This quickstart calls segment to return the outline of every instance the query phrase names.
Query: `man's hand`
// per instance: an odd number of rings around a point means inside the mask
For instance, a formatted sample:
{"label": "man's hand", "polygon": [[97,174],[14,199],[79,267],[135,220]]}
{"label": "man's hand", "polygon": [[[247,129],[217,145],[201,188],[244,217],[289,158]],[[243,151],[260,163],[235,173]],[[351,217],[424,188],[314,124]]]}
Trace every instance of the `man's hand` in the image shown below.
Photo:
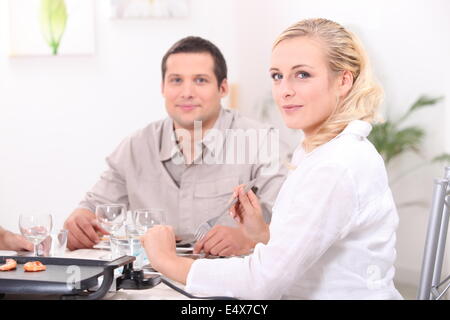
{"label": "man's hand", "polygon": [[194,247],[194,253],[198,253],[204,251],[207,255],[228,256],[248,254],[255,245],[256,243],[247,237],[243,229],[224,226],[216,225],[205,235],[203,239],[197,242]]}
{"label": "man's hand", "polygon": [[100,242],[99,233],[102,235],[110,234],[108,232],[99,226],[94,213],[86,209],[76,209],[69,217],[64,224],[64,228],[69,231],[68,236],[68,248],[72,250],[84,248],[92,248],[96,244]]}
{"label": "man's hand", "polygon": [[27,240],[22,236],[0,228],[0,248],[1,250],[24,251],[33,251],[33,244]]}

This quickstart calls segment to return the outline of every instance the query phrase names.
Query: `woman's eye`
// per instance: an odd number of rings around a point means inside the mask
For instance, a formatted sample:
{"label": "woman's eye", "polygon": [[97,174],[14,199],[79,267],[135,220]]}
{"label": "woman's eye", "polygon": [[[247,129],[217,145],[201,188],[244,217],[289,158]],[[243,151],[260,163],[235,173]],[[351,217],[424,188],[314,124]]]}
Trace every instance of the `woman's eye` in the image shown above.
{"label": "woman's eye", "polygon": [[298,72],[296,75],[296,77],[301,79],[305,79],[310,77],[310,74],[306,72]]}
{"label": "woman's eye", "polygon": [[283,78],[281,74],[279,73],[273,73],[272,75],[271,73],[271,78],[275,81],[281,80]]}

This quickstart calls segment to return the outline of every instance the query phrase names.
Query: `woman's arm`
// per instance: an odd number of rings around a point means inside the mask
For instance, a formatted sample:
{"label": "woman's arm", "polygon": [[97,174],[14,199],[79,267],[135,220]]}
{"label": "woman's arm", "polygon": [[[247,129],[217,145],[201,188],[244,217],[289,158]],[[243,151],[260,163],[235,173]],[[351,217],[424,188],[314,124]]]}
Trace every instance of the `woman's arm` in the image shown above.
{"label": "woman's arm", "polygon": [[216,259],[199,259],[191,266],[185,289],[189,292],[199,292],[209,295],[232,296],[247,299],[279,299],[292,288],[294,279],[300,279],[303,274],[312,268],[322,268],[314,265],[325,252],[337,241],[343,237],[351,230],[352,220],[357,209],[358,202],[355,197],[354,186],[345,168],[332,165],[321,165],[309,170],[300,176],[296,177],[292,176],[289,182],[289,189],[285,189],[286,194],[281,195],[282,201],[278,203],[277,210],[273,214],[270,230],[270,241],[265,245],[260,243],[256,246],[253,254],[244,258]]}
{"label": "woman's arm", "polygon": [[176,255],[176,242],[175,235],[171,226],[158,225],[149,229],[146,234],[142,237],[141,241],[146,252],[148,258],[153,268],[160,272],[167,277],[183,284],[185,283],[192,264],[195,260],[184,257],[180,257]]}

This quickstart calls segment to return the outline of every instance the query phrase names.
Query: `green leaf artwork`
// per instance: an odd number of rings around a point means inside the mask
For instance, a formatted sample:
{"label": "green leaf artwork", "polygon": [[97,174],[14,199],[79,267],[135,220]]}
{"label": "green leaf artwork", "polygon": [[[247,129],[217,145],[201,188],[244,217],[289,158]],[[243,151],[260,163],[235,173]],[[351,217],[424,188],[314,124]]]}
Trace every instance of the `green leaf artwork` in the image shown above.
{"label": "green leaf artwork", "polygon": [[41,23],[42,33],[46,41],[50,47],[53,55],[57,55],[61,40],[65,30],[68,17],[65,1],[63,0],[41,0],[40,13],[40,19]]}

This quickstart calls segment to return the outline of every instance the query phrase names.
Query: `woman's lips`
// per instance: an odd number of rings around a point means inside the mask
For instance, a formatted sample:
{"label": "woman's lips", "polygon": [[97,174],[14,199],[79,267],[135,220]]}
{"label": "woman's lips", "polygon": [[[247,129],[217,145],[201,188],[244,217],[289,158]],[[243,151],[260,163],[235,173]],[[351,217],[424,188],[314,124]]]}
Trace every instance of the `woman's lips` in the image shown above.
{"label": "woman's lips", "polygon": [[297,111],[302,108],[303,108],[303,105],[286,105],[282,106],[282,107],[284,111],[290,113],[288,112],[293,112]]}

